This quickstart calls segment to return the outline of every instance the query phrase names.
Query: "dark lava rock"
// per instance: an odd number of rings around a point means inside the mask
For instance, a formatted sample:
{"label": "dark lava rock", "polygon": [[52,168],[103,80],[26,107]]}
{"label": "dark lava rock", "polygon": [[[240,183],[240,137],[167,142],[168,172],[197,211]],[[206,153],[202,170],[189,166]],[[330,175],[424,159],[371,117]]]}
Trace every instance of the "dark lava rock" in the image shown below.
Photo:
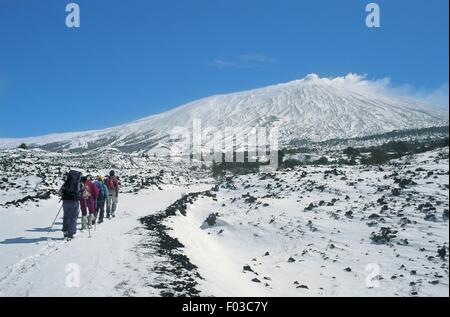
{"label": "dark lava rock", "polygon": [[244,265],[246,266],[243,266],[243,271],[252,272],[254,272],[252,268],[248,265]]}
{"label": "dark lava rock", "polygon": [[368,218],[371,220],[375,220],[380,218],[381,217],[377,214],[371,214]]}
{"label": "dark lava rock", "polygon": [[438,252],[437,250],[438,255],[441,259],[445,260],[446,254],[447,256],[447,251],[445,246],[441,247],[443,248],[438,248]]}
{"label": "dark lava rock", "polygon": [[417,183],[416,183],[411,179],[400,178],[396,178],[394,182],[400,186],[401,188],[405,188],[407,186],[413,185],[417,185]]}
{"label": "dark lava rock", "polygon": [[312,232],[316,232],[318,229],[315,227],[314,226],[311,220],[309,220],[307,224],[307,226]]}
{"label": "dark lava rock", "polygon": [[426,221],[437,222],[437,219],[435,215],[430,213],[428,214],[424,217],[425,222]]}
{"label": "dark lava rock", "polygon": [[430,281],[429,284],[434,285],[438,285],[439,284],[439,280],[432,280],[434,281]]}
{"label": "dark lava rock", "polygon": [[216,223],[218,217],[218,213],[211,213],[207,218],[205,221],[209,226],[214,226]]}
{"label": "dark lava rock", "polygon": [[410,224],[413,222],[406,217],[404,217],[400,219],[399,222],[400,225],[404,226],[408,224]]}
{"label": "dark lava rock", "polygon": [[256,202],[257,198],[250,195],[250,194],[249,194],[242,195],[242,198],[245,198],[245,202],[249,204]]}
{"label": "dark lava rock", "polygon": [[404,246],[409,245],[409,243],[408,239],[400,239],[400,242],[398,242],[398,245],[402,245]]}
{"label": "dark lava rock", "polygon": [[310,205],[303,210],[306,211],[310,211],[312,210],[317,206],[312,203],[310,203]]}
{"label": "dark lava rock", "polygon": [[419,210],[423,212],[431,211],[435,211],[437,209],[429,202],[425,202],[427,203],[420,204],[418,207]]}
{"label": "dark lava rock", "polygon": [[378,233],[372,233],[371,238],[372,242],[378,244],[384,244],[389,243],[392,239],[398,237],[395,235],[399,232],[388,227],[382,227]]}

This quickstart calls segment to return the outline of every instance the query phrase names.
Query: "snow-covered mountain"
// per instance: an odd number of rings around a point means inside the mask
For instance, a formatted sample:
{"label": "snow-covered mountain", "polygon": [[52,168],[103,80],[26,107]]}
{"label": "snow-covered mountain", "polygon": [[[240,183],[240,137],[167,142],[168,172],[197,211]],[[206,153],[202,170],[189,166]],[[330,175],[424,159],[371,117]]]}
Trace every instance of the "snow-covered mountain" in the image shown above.
{"label": "snow-covered mountain", "polygon": [[293,140],[321,141],[331,139],[340,139],[379,134],[396,130],[422,128],[436,126],[447,126],[449,120],[448,111],[425,104],[419,101],[391,94],[382,83],[365,79],[352,73],[344,77],[324,78],[311,74],[300,80],[254,90],[224,95],[218,95],[198,100],[160,114],[154,115],[126,124],[102,130],[73,133],[67,133],[20,139],[0,139],[0,148],[16,147],[22,143],[50,150],[70,150],[74,151],[103,148],[116,148],[124,152],[145,151],[160,152],[168,149],[171,143],[169,135],[173,128],[178,127],[191,128],[194,119],[200,119],[203,127],[211,127],[222,130],[226,127],[238,127],[241,134],[245,136],[255,127],[280,127],[280,144],[286,144]]}

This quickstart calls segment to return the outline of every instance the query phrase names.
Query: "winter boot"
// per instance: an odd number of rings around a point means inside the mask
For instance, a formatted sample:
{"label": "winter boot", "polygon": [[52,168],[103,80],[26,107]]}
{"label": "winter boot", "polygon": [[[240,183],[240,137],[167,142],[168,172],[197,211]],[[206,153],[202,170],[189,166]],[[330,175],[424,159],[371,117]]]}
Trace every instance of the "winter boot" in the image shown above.
{"label": "winter boot", "polygon": [[75,235],[67,235],[65,238],[66,241],[70,241],[74,239],[75,237]]}
{"label": "winter boot", "polygon": [[88,227],[89,229],[92,228],[92,227],[94,223],[94,216],[93,214],[89,214],[88,219]]}
{"label": "winter boot", "polygon": [[83,230],[87,229],[87,216],[82,216],[81,219],[81,230]]}

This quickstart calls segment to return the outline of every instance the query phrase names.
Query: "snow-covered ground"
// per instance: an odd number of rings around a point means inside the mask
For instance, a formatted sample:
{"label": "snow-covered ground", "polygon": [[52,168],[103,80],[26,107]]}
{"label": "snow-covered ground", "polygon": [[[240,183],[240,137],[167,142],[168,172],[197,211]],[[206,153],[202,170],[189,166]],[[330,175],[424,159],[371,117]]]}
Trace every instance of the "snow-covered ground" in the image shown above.
{"label": "snow-covered ground", "polygon": [[[136,251],[145,233],[138,219],[163,209],[180,197],[182,193],[206,189],[205,184],[191,187],[179,187],[167,188],[162,191],[156,190],[144,190],[137,195],[125,194],[120,197],[120,203],[116,218],[99,225],[92,231],[90,239],[88,231],[80,232],[73,241],[67,242],[61,239],[61,218],[48,235],[48,229],[60,207],[57,198],[46,201],[39,207],[26,211],[22,208],[0,209],[1,220],[0,225],[0,296],[156,296],[160,291],[150,286],[155,278],[153,267],[156,257],[140,257]],[[79,270],[79,287],[73,287],[71,276]],[[68,278],[69,284],[65,283]]]}
{"label": "snow-covered ground", "polygon": [[[201,195],[188,205],[185,216],[172,217],[168,222],[174,236],[186,246],[185,253],[198,267],[199,274],[203,276],[199,288],[204,295],[237,296],[449,296],[448,245],[449,239],[448,216],[449,201],[448,184],[448,148],[398,160],[382,167],[308,167],[287,171],[230,178],[211,195]],[[210,214],[218,214],[215,225],[208,225],[205,221]]]}
{"label": "snow-covered ground", "polygon": [[[0,296],[331,296],[449,296],[449,234],[448,221],[449,199],[449,147],[406,157],[378,166],[306,166],[272,172],[228,177],[216,186],[203,168],[161,159],[122,154],[93,155],[60,154],[41,151],[0,151]],[[98,226],[90,233],[81,231],[74,241],[68,242],[61,239],[61,218],[48,235],[48,230],[60,206],[54,191],[60,186],[63,173],[73,167],[88,173],[106,173],[113,166],[120,176],[123,185],[117,217]],[[75,287],[79,271],[79,287]]]}

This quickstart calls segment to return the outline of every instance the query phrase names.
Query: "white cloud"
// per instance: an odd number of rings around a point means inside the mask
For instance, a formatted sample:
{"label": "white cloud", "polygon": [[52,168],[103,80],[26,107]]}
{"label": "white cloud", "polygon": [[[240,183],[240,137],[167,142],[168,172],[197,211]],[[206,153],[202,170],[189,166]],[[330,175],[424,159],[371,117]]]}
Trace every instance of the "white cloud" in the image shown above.
{"label": "white cloud", "polygon": [[441,107],[449,108],[449,83],[446,83],[432,90],[422,89],[416,89],[410,86],[407,87],[406,94],[412,97],[423,101],[429,104]]}
{"label": "white cloud", "polygon": [[227,61],[219,59],[214,59],[213,61],[208,63],[209,66],[221,68],[248,68],[248,66],[247,65],[232,61]]}
{"label": "white cloud", "polygon": [[274,60],[274,59],[264,55],[258,54],[243,54],[245,55],[240,55],[239,58],[241,61],[252,62],[262,63],[273,62]]}
{"label": "white cloud", "polygon": [[382,89],[389,93],[401,96],[418,100],[430,105],[439,107],[448,108],[449,106],[449,84],[445,83],[435,88],[423,88],[410,84],[405,84],[396,86],[392,84],[390,78],[386,78],[375,82],[379,85],[379,89]]}
{"label": "white cloud", "polygon": [[449,108],[449,83],[445,83],[433,89],[429,89],[421,88],[411,84],[393,85],[390,78],[375,79],[371,80],[367,79],[367,75],[362,75],[350,73],[348,75],[340,77],[320,78],[318,75],[314,74],[307,75],[303,80],[308,81],[312,81],[317,80],[321,81],[354,85],[361,89],[366,89],[374,93],[395,95],[418,100],[430,105],[440,107]]}
{"label": "white cloud", "polygon": [[210,66],[221,68],[253,68],[258,67],[265,63],[273,62],[274,59],[264,55],[258,54],[243,54],[232,60],[215,59],[207,64]]}

